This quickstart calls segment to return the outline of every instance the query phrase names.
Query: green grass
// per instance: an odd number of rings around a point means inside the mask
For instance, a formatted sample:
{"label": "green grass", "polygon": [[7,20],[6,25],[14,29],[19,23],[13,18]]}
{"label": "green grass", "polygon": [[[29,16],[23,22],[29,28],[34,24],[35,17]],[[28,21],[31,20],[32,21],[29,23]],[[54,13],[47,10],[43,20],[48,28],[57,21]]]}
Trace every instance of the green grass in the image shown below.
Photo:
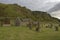
{"label": "green grass", "polygon": [[0,27],[0,40],[60,40],[60,30],[58,31],[54,31],[54,29],[50,29],[46,28],[41,29],[41,31],[39,32],[37,32],[33,30],[29,30],[29,28],[25,27]]}

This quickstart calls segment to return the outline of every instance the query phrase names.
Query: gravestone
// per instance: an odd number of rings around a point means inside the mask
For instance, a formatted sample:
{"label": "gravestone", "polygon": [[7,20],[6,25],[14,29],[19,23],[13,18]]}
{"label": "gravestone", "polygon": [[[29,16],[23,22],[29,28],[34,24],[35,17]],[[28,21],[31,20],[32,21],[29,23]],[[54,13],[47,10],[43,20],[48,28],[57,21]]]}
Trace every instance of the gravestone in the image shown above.
{"label": "gravestone", "polygon": [[37,24],[36,31],[39,31],[40,27],[40,23],[38,22]]}
{"label": "gravestone", "polygon": [[20,23],[21,21],[19,17],[18,16],[15,20],[15,26],[20,26]]}
{"label": "gravestone", "polygon": [[29,29],[32,29],[32,23],[30,21],[28,25]]}
{"label": "gravestone", "polygon": [[55,27],[55,31],[58,31],[58,27],[56,25]]}

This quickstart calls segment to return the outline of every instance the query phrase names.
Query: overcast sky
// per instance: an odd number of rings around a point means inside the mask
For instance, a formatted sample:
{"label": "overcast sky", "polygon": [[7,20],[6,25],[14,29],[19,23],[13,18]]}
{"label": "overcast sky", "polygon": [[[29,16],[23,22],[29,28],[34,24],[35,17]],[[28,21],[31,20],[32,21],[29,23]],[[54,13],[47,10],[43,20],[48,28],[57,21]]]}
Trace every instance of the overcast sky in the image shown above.
{"label": "overcast sky", "polygon": [[33,10],[46,11],[52,7],[57,3],[60,2],[60,0],[0,0],[0,3],[12,3],[10,4],[15,3],[16,3],[20,5],[25,6],[30,9]]}

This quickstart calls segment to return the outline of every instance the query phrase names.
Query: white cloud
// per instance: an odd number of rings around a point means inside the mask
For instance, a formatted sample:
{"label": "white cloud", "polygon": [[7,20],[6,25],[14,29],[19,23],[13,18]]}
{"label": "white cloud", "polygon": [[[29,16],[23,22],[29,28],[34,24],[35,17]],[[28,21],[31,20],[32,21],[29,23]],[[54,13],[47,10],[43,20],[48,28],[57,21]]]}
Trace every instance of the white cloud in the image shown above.
{"label": "white cloud", "polygon": [[57,11],[50,13],[52,17],[56,17],[56,18],[60,19],[60,10],[58,11]]}
{"label": "white cloud", "polygon": [[58,2],[60,2],[60,0],[21,0],[17,3],[24,5],[28,8],[29,8],[33,10],[39,10],[46,11],[52,7]]}

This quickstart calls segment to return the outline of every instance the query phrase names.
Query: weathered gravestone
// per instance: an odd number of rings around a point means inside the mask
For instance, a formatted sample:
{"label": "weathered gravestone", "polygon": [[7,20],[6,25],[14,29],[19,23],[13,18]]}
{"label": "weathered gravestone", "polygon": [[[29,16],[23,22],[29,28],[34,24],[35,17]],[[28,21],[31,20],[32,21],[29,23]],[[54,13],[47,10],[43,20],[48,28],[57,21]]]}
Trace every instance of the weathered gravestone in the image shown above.
{"label": "weathered gravestone", "polygon": [[20,23],[21,21],[19,17],[18,16],[15,20],[15,26],[20,26]]}
{"label": "weathered gravestone", "polygon": [[28,26],[29,24],[29,29],[32,29],[32,23],[30,21],[29,23]]}
{"label": "weathered gravestone", "polygon": [[58,27],[56,25],[55,27],[55,31],[58,31]]}

